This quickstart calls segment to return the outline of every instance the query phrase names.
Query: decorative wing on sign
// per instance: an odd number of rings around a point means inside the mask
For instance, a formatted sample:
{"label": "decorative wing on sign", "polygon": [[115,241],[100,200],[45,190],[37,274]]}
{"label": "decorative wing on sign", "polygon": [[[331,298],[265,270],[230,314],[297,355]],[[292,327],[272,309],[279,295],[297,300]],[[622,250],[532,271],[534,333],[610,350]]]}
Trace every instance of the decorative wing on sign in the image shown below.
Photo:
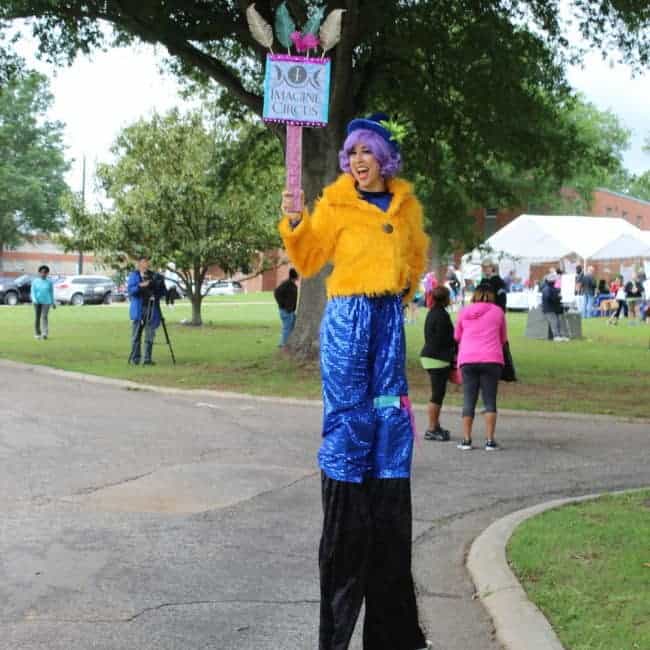
{"label": "decorative wing on sign", "polygon": [[323,54],[334,47],[340,41],[342,26],[342,18],[345,11],[344,9],[334,9],[327,17],[320,29],[320,42],[323,50]]}
{"label": "decorative wing on sign", "polygon": [[247,19],[250,31],[254,39],[264,47],[271,50],[274,41],[273,30],[270,24],[268,24],[255,8],[255,4],[253,2],[246,11]]}
{"label": "decorative wing on sign", "polygon": [[276,35],[280,43],[288,50],[290,50],[293,40],[292,42],[291,34],[296,31],[296,26],[290,14],[285,1],[277,9],[275,17],[275,27]]}

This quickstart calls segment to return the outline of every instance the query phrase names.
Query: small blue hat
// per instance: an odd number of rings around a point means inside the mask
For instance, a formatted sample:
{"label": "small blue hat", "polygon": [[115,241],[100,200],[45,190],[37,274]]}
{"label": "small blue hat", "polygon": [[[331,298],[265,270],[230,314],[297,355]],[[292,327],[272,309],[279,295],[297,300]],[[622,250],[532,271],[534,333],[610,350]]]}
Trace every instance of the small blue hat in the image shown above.
{"label": "small blue hat", "polygon": [[390,131],[380,124],[380,122],[389,121],[389,116],[383,113],[375,113],[366,118],[358,118],[351,121],[347,127],[347,134],[349,136],[353,132],[357,130],[369,130],[379,135],[390,145],[394,152],[400,152],[399,144],[394,140]]}

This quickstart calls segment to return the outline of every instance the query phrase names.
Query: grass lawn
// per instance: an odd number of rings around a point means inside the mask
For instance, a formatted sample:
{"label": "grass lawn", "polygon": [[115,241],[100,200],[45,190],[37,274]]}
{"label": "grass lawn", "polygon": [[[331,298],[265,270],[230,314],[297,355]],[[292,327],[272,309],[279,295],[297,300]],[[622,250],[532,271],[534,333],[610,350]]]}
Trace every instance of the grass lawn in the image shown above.
{"label": "grass lawn", "polygon": [[[190,304],[186,301],[178,301],[175,309],[164,311],[178,364],[172,367],[161,330],[156,337],[155,367],[129,367],[126,362],[129,352],[129,323],[126,304],[107,306],[60,307],[50,315],[50,341],[35,341],[32,334],[32,306],[0,307],[0,356],[9,359],[161,385],[223,389],[261,394],[317,398],[321,395],[317,364],[296,365],[277,351],[280,324],[275,304],[270,292],[229,297],[210,297],[203,306],[204,328],[182,326],[181,320],[190,318]],[[564,344],[524,339],[525,314],[509,314],[510,341],[520,381],[515,385],[501,384],[499,405],[505,408],[623,414],[650,418],[650,400],[646,400],[650,387],[650,353],[648,349],[650,327],[630,327],[624,322],[616,328],[607,326],[604,320],[593,319],[584,323],[585,340]],[[416,402],[426,403],[429,395],[428,375],[420,368],[418,359],[423,340],[424,309],[419,311],[417,325],[407,325],[409,375],[412,395]],[[460,387],[450,386],[448,403],[459,404],[461,399]]]}
{"label": "grass lawn", "polygon": [[550,511],[527,521],[517,529],[508,546],[508,554],[511,565],[530,597],[548,618],[567,650],[646,650],[650,648],[650,496],[650,489],[639,493],[607,497]]}

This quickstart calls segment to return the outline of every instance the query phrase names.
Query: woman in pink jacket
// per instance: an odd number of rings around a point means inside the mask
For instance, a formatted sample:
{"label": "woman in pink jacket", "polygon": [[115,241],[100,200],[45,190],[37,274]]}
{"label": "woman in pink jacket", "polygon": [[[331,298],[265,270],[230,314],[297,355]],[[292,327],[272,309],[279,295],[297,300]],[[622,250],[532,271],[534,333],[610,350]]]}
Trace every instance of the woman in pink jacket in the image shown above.
{"label": "woman in pink jacket", "polygon": [[475,413],[475,409],[480,389],[485,409],[486,433],[485,449],[489,451],[498,449],[495,437],[497,414],[496,402],[498,385],[504,364],[503,346],[507,341],[507,332],[504,312],[495,303],[495,296],[489,285],[480,284],[474,292],[471,305],[460,312],[455,329],[454,336],[459,346],[457,363],[462,372],[464,393],[463,416],[463,428],[464,438],[457,448],[464,450],[472,450],[472,429]]}

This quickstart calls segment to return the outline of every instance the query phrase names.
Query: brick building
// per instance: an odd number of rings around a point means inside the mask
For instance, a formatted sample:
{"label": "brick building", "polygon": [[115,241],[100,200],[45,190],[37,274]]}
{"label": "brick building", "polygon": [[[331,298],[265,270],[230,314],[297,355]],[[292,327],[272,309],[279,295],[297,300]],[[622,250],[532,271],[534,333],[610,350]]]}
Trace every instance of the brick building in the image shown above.
{"label": "brick building", "polygon": [[[78,273],[79,253],[65,253],[62,247],[47,236],[39,236],[30,242],[25,242],[14,248],[4,249],[0,253],[0,273],[5,276],[15,277],[25,274],[35,274],[39,266],[45,264],[50,267],[52,275],[72,275]],[[93,254],[83,254],[83,271],[87,274],[100,273],[105,274],[105,270],[95,265]]]}
{"label": "brick building", "polygon": [[239,272],[227,277],[225,273],[217,266],[210,267],[206,276],[206,281],[213,281],[223,279],[233,280],[241,282],[246,292],[271,291],[279,284],[283,281],[288,278],[290,265],[287,259],[286,255],[282,249],[278,249],[261,254],[257,264],[261,265],[263,260],[266,264],[270,266],[270,269],[252,277],[250,275]]}
{"label": "brick building", "polygon": [[627,196],[623,194],[602,188],[597,188],[593,194],[593,199],[591,210],[593,216],[619,217],[623,219],[643,230],[650,230],[650,202]]}
{"label": "brick building", "polygon": [[[282,282],[288,278],[290,265],[287,263],[276,267],[267,271],[259,275],[249,279],[242,280],[242,284],[245,288],[246,292],[267,291],[272,291]],[[237,275],[233,279],[238,280]]]}
{"label": "brick building", "polygon": [[[589,213],[583,216],[606,217],[616,217],[624,219],[633,225],[643,230],[650,230],[650,202],[609,190],[605,188],[597,188],[592,195],[592,205]],[[472,214],[477,232],[482,239],[486,239],[519,216],[527,211],[522,208],[508,208],[504,209],[490,208],[481,208],[475,210]],[[562,193],[568,198],[571,194],[571,190],[565,189]]]}

